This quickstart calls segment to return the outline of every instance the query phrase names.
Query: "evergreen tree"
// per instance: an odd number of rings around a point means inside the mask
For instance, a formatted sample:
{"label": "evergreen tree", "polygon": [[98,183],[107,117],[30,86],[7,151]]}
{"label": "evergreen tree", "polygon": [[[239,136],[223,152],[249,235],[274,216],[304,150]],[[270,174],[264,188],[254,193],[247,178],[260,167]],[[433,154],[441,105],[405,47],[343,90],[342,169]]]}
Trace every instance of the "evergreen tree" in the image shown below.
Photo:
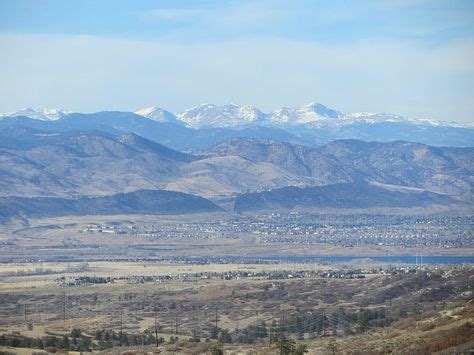
{"label": "evergreen tree", "polygon": [[337,348],[337,343],[336,339],[333,338],[329,341],[328,346],[328,350],[334,355],[336,354]]}
{"label": "evergreen tree", "polygon": [[366,331],[368,327],[368,316],[366,311],[365,310],[361,310],[358,312],[357,327],[356,325],[358,332],[362,333]]}
{"label": "evergreen tree", "polygon": [[297,355],[303,355],[308,352],[307,345],[305,344],[298,344],[295,350],[294,354]]}
{"label": "evergreen tree", "polygon": [[69,350],[70,345],[69,343],[69,339],[67,335],[64,335],[62,339],[61,346],[62,349]]}
{"label": "evergreen tree", "polygon": [[294,354],[296,350],[295,341],[287,338],[283,336],[278,339],[278,340],[276,344],[280,355],[290,355]]}
{"label": "evergreen tree", "polygon": [[223,344],[227,343],[231,343],[232,342],[232,338],[230,334],[227,330],[222,330],[220,335],[219,338],[219,342]]}
{"label": "evergreen tree", "polygon": [[88,337],[82,336],[79,343],[79,351],[84,352],[89,352],[91,347],[92,343],[91,339]]}
{"label": "evergreen tree", "polygon": [[213,344],[210,350],[210,351],[212,355],[223,355],[222,343],[221,345],[220,341],[217,341],[217,342]]}
{"label": "evergreen tree", "polygon": [[77,328],[73,328],[70,335],[71,335],[72,338],[79,338],[81,335],[81,329]]}

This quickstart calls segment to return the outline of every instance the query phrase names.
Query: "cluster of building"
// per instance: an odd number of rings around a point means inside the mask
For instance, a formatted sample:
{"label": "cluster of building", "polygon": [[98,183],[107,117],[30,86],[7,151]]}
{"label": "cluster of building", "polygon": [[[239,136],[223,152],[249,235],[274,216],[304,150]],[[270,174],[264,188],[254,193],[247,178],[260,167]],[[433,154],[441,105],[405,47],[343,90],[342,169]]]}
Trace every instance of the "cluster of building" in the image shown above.
{"label": "cluster of building", "polygon": [[130,283],[146,283],[150,282],[159,283],[173,281],[190,282],[194,282],[202,280],[239,280],[243,279],[274,280],[300,279],[309,278],[355,279],[360,279],[364,278],[368,275],[381,274],[399,274],[416,272],[417,268],[410,266],[388,266],[384,267],[365,269],[342,269],[310,270],[280,270],[258,271],[247,271],[241,270],[221,272],[206,272],[158,275],[147,275],[119,276],[115,277],[81,276],[61,277],[55,280],[60,286],[78,286],[90,284],[103,284],[119,282],[120,281]]}
{"label": "cluster of building", "polygon": [[89,225],[83,232],[92,233],[125,234],[156,239],[171,238],[211,239],[216,238],[239,238],[243,235],[253,235],[262,243],[329,244],[346,247],[365,245],[414,247],[460,248],[474,246],[474,217],[430,217],[391,215],[348,215],[320,215],[296,213],[284,214],[275,213],[255,216],[244,216],[232,219],[195,223],[182,223],[127,225]]}
{"label": "cluster of building", "polygon": [[56,279],[56,281],[59,285],[68,286],[78,286],[90,284],[105,284],[114,282],[114,278],[112,277],[85,276],[79,276],[67,277],[63,276],[61,277]]}

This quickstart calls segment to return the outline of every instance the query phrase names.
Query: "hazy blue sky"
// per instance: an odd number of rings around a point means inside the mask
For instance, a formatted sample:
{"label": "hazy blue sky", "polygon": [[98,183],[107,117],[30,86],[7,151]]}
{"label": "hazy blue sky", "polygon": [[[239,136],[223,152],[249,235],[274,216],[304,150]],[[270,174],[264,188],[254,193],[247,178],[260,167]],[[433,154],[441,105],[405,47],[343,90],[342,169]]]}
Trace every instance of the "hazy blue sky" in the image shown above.
{"label": "hazy blue sky", "polygon": [[417,117],[430,117],[451,121],[474,121],[474,1],[439,0],[315,1],[83,1],[0,0],[0,111],[10,111],[25,107],[65,108],[77,111],[130,110],[157,105],[176,112],[203,102],[221,104],[230,102],[254,105],[266,111],[279,107],[319,102],[343,111],[379,111]]}

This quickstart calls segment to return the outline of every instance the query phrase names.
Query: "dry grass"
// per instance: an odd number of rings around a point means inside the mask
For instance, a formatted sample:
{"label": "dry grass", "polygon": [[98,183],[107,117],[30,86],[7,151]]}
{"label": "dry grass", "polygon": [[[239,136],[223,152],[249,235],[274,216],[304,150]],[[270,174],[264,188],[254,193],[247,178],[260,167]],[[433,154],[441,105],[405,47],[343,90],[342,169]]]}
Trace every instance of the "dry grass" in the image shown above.
{"label": "dry grass", "polygon": [[[440,352],[444,354],[462,351],[472,352],[474,343],[474,302],[468,302],[460,306],[456,304],[447,305],[447,309],[436,312],[427,312],[396,323],[386,328],[375,329],[365,334],[341,339],[337,339],[338,351],[342,353],[363,354],[398,353],[423,354]],[[310,348],[317,352],[327,350],[329,339],[310,343]],[[450,318],[450,322],[446,322],[442,315],[447,312],[462,312],[459,318]]]}

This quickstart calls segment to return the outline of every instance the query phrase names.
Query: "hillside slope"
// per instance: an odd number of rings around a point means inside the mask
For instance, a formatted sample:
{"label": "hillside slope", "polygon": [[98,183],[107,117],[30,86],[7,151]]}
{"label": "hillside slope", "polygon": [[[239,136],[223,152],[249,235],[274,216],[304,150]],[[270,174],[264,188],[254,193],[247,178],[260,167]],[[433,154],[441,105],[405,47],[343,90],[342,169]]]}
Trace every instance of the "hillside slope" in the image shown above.
{"label": "hillside slope", "polygon": [[[324,193],[322,199],[307,190],[314,206],[325,204],[336,207],[365,206],[359,199],[371,192],[371,205],[384,199],[387,206],[403,206],[403,202],[393,203],[389,201],[405,198],[406,205],[419,204],[421,200],[439,203],[454,203],[449,197],[441,198],[440,193],[472,204],[472,191],[474,184],[474,148],[436,148],[417,143],[397,142],[387,143],[365,142],[353,140],[336,141],[324,146],[316,148],[265,139],[230,138],[197,155],[177,151],[132,133],[117,135],[99,131],[79,131],[55,132],[20,126],[10,126],[0,131],[0,196],[35,197],[59,197],[108,195],[146,189],[150,190],[163,189],[183,192],[208,198],[227,198],[248,193],[261,193],[259,199],[266,194],[276,203],[277,188],[288,194],[289,205],[303,203],[296,198],[297,187],[302,188],[330,186],[336,184],[353,184],[347,192],[348,199],[341,195],[336,199],[338,191],[332,197]],[[237,206],[252,195],[238,197]],[[357,201],[348,197],[355,198],[355,192],[359,196]],[[289,202],[294,198],[300,202]],[[267,190],[275,190],[268,195]]]}
{"label": "hillside slope", "polygon": [[234,211],[239,213],[247,211],[264,210],[268,211],[300,209],[323,208],[340,208],[344,209],[353,208],[392,207],[409,207],[431,205],[437,204],[442,205],[455,204],[457,201],[447,196],[424,191],[423,192],[413,191],[394,191],[364,183],[349,183],[347,184],[335,184],[322,186],[298,188],[299,187],[287,187],[263,192],[242,194],[236,197],[234,207]]}
{"label": "hillside slope", "polygon": [[335,141],[319,148],[314,148],[269,140],[235,138],[226,140],[208,149],[209,154],[220,156],[237,155],[255,162],[264,162],[276,165],[298,175],[311,177],[316,185],[321,185],[348,182],[364,181],[421,188],[435,192],[453,195],[470,195],[474,186],[474,148],[466,148],[432,147],[422,144],[405,142],[401,141],[388,143],[366,142],[354,140],[347,140]]}
{"label": "hillside slope", "polygon": [[217,212],[221,209],[208,200],[197,196],[166,190],[140,190],[135,192],[115,194],[107,196],[95,197],[84,196],[77,198],[38,197],[34,198],[18,197],[0,197],[0,218],[5,219],[16,217],[49,217],[71,215],[104,215],[127,214],[181,214],[211,212]]}

